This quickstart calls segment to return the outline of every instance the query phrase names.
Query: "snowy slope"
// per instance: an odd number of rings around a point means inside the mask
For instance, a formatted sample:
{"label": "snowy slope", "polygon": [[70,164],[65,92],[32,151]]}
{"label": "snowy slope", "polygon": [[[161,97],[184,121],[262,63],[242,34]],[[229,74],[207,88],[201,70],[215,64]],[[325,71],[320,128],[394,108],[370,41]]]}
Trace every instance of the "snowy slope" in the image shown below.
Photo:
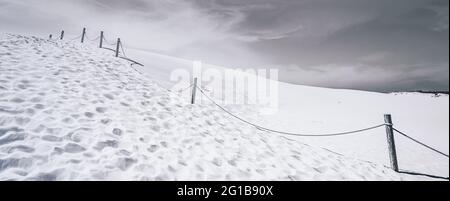
{"label": "snowy slope", "polygon": [[[408,93],[387,94],[353,90],[332,89],[289,84],[279,82],[279,111],[271,115],[261,115],[257,118],[253,117],[256,123],[273,129],[290,132],[317,133],[329,133],[359,129],[384,123],[383,114],[392,114],[395,127],[415,138],[445,153],[449,154],[449,95],[436,96],[430,94]],[[360,135],[344,136],[325,138],[295,137],[287,136],[291,139],[297,140],[318,147],[326,148],[345,155],[385,165],[389,165],[386,137],[384,127],[371,131],[365,132]],[[400,169],[410,171],[444,176],[449,177],[449,162],[448,158],[423,147],[400,135],[396,135],[396,142]],[[171,70],[180,68],[192,71],[192,61],[140,50],[127,49],[128,54],[146,65],[139,68],[148,76],[169,88],[175,84],[169,80]],[[221,70],[226,68],[208,64],[203,64],[204,69],[212,68]],[[243,117],[250,113],[242,113]],[[185,96],[189,96],[189,92],[186,92]],[[228,106],[230,110],[234,106]]]}
{"label": "snowy slope", "polygon": [[52,41],[31,37],[3,34],[0,39],[0,180],[379,180],[428,179],[397,174],[383,165],[344,156],[294,140],[260,131],[235,120],[212,105],[191,105],[177,94],[170,92],[132,69],[127,61],[114,58],[108,50],[99,49],[93,45],[62,41]]}

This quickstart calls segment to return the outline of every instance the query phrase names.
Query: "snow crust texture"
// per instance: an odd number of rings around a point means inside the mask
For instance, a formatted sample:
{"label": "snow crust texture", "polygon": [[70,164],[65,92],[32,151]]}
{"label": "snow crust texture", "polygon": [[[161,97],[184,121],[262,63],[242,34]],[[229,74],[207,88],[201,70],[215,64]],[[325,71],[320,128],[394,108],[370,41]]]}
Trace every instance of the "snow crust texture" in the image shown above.
{"label": "snow crust texture", "polygon": [[32,37],[5,34],[0,37],[0,180],[398,180],[407,179],[382,165],[349,158],[323,149],[309,146],[300,142],[252,128],[234,119],[212,105],[190,105],[188,101],[165,89],[133,70],[128,62],[114,57],[110,51],[97,48],[92,44],[82,44],[66,41],[53,41]]}

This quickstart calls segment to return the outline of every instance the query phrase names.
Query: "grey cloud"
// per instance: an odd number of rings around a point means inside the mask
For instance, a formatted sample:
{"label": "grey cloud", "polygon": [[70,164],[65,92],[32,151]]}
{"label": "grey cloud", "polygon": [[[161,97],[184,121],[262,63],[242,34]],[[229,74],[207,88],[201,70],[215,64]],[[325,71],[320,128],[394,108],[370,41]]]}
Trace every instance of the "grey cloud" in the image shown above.
{"label": "grey cloud", "polygon": [[[251,44],[252,48],[271,58],[273,62],[282,66],[296,66],[300,69],[297,74],[308,74],[309,70],[321,67],[320,71],[333,72],[338,75],[340,69],[344,69],[350,66],[358,66],[355,71],[362,68],[382,69],[376,75],[381,85],[385,84],[385,89],[406,90],[423,89],[448,90],[448,76],[440,76],[448,74],[448,29],[443,28],[436,30],[436,24],[440,23],[442,28],[449,24],[442,23],[442,16],[445,16],[445,8],[448,9],[448,0],[446,7],[444,1],[424,2],[419,1],[402,9],[390,7],[393,11],[379,11],[377,15],[365,15],[358,12],[352,14],[352,10],[364,10],[363,6],[359,9],[351,8],[348,12],[344,9],[335,13],[344,12],[348,15],[356,17],[363,16],[361,21],[356,21],[346,24],[345,20],[336,20],[342,24],[329,28],[325,27],[334,20],[321,22],[316,20],[317,24],[324,26],[324,28],[312,28],[305,25],[307,30],[322,31],[326,33],[309,36],[301,32],[287,37],[276,40],[259,41]],[[343,84],[332,79],[327,76],[316,76],[314,80],[306,80],[300,76],[296,76],[291,67],[288,73],[280,73],[284,80],[295,83],[311,84],[321,86],[329,86],[362,89],[371,89],[382,90],[382,86],[372,87],[365,85],[362,79],[354,83],[358,78],[348,76],[342,79],[350,80]],[[403,71],[404,77],[389,78],[389,74],[397,71]],[[421,76],[413,75],[408,72],[416,69],[422,69]],[[435,8],[438,3],[444,4],[442,9]],[[408,80],[408,82],[395,82],[395,79]],[[333,18],[334,14],[328,13],[328,17]],[[436,75],[440,79],[431,79]],[[384,79],[391,79],[388,84]],[[309,18],[308,20],[315,21],[314,18]],[[371,85],[378,85],[374,81]],[[425,85],[414,84],[419,82]]]}
{"label": "grey cloud", "polygon": [[38,2],[34,0],[0,0],[0,31],[17,31],[25,33],[44,34],[51,33],[63,28],[70,33],[76,33],[84,26],[88,26],[89,33],[105,30],[109,37],[121,36],[128,46],[160,52],[190,59],[200,59],[210,63],[232,67],[279,67],[281,80],[299,84],[306,84],[330,87],[340,87],[382,91],[423,89],[448,90],[448,37],[448,0],[266,0],[126,0],[42,0]]}
{"label": "grey cloud", "polygon": [[402,0],[398,1],[384,0],[373,1],[371,0],[342,0],[338,1],[332,0],[264,0],[260,1],[250,0],[243,1],[231,0],[215,0],[210,2],[208,8],[220,12],[227,12],[231,10],[239,12],[245,16],[240,22],[234,25],[234,31],[240,34],[253,33],[257,35],[266,32],[275,32],[280,31],[281,33],[290,32],[294,33],[300,27],[304,27],[299,34],[309,36],[322,36],[352,25],[368,21],[381,16],[395,15],[399,12],[403,12],[424,4],[425,0]]}

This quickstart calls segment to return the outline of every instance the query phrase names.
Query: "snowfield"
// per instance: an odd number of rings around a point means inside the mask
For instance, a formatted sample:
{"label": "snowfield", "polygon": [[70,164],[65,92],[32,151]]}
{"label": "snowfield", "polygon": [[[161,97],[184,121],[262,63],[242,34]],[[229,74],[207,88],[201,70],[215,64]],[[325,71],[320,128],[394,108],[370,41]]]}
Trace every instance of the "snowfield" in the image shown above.
{"label": "snowfield", "polygon": [[[97,48],[95,44],[82,44],[66,41],[52,41],[35,37],[5,34],[0,37],[0,180],[428,180],[429,178],[395,173],[383,163],[365,161],[355,156],[339,154],[319,147],[328,147],[316,142],[311,144],[302,138],[290,138],[261,131],[238,121],[211,104],[201,104],[191,105],[182,95],[169,91],[147,77],[131,68],[129,62],[112,56],[112,52]],[[447,122],[443,130],[447,136],[446,148],[444,152],[448,153],[448,96],[443,98],[443,117]],[[256,121],[261,119],[250,115],[253,109],[243,107],[238,113]],[[311,119],[297,119],[297,126],[314,123],[329,126],[315,120]],[[432,166],[439,171],[448,170],[448,158],[441,162]],[[331,113],[321,119],[327,121],[338,117],[332,112],[341,112],[324,107]],[[305,87],[307,93],[321,93],[317,88]],[[374,120],[363,123],[370,124],[382,118],[374,111]],[[279,115],[290,115],[282,112],[285,106],[282,101]],[[367,93],[365,98],[375,98],[378,94]],[[370,143],[361,143],[357,145],[370,149]],[[346,124],[336,128],[351,129]],[[269,125],[283,128],[283,124]],[[297,111],[308,105],[292,110]],[[431,97],[418,97],[427,100]],[[438,136],[432,139],[442,139]],[[353,104],[342,100],[346,104]]]}
{"label": "snowfield", "polygon": [[[384,114],[391,114],[395,128],[422,142],[447,154],[449,150],[449,96],[443,94],[439,95],[418,93],[394,93],[390,94],[353,90],[325,88],[297,85],[279,82],[279,107],[276,113],[268,115],[260,115],[254,116],[255,113],[242,112],[239,116],[248,119],[254,119],[253,123],[264,126],[268,128],[287,132],[312,134],[333,133],[360,129],[384,123]],[[296,140],[315,147],[322,147],[343,155],[390,166],[385,127],[352,135],[333,137],[305,137],[285,136],[291,139]],[[396,133],[395,134],[397,153],[400,170],[449,177],[449,159],[418,144]],[[145,65],[144,67],[135,66],[147,76],[168,88],[176,83],[168,79],[172,70],[179,69],[192,70],[192,61],[169,56],[147,51],[128,49],[128,56],[135,58]],[[203,63],[203,68],[217,70],[224,72],[226,68],[220,66]],[[227,109],[239,112],[243,106],[226,105]],[[214,87],[203,83],[204,88],[210,89]],[[188,100],[189,91],[183,93]],[[205,103],[210,103],[204,97]]]}

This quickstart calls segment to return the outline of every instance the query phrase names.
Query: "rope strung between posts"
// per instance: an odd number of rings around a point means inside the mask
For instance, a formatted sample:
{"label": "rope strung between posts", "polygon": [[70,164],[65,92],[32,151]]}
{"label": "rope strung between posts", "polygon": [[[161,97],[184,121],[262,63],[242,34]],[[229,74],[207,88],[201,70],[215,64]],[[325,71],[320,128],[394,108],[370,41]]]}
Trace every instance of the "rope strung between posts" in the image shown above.
{"label": "rope strung between posts", "polygon": [[422,173],[413,172],[413,171],[400,170],[398,173],[405,174],[420,176],[424,176],[432,178],[437,179],[449,180],[449,177],[441,176],[434,175]]}
{"label": "rope strung between posts", "polygon": [[68,40],[70,41],[77,40],[77,39],[81,39],[82,35],[82,34],[74,38]]}
{"label": "rope strung between posts", "polygon": [[431,146],[425,144],[411,137],[400,131],[395,128],[393,128],[393,130],[407,138],[427,148],[448,158],[449,158],[449,155],[446,154],[436,149],[431,147]]}
{"label": "rope strung between posts", "polygon": [[[103,42],[107,45],[109,45],[114,46],[115,44],[116,43],[111,43],[107,40],[105,36],[103,36]],[[114,49],[103,46],[102,45],[102,49],[103,49],[109,50],[114,52],[117,50],[114,50]]]}
{"label": "rope strung between posts", "polygon": [[111,45],[117,45],[115,43],[111,43],[107,40],[105,36],[104,35],[103,39],[106,44]]}
{"label": "rope strung between posts", "polygon": [[144,66],[144,65],[134,60],[127,57],[125,52],[123,46],[122,42],[120,41],[119,45],[121,49],[121,51],[123,55],[123,57],[118,57],[124,59],[133,63],[131,64],[134,65],[136,64],[140,66]]}
{"label": "rope strung between posts", "polygon": [[311,134],[295,133],[279,131],[263,127],[250,122],[232,113],[217,103],[204,92],[201,88],[197,87],[196,88],[215,105],[219,108],[233,117],[260,130],[268,132],[294,136],[309,137],[327,137],[338,136],[349,135],[371,130],[386,126],[386,124],[385,123],[378,125],[362,129],[355,130],[351,131],[335,133],[323,134]]}
{"label": "rope strung between posts", "polygon": [[122,53],[124,57],[128,58],[126,55],[125,51],[124,50],[122,42],[120,42],[119,45],[121,49]]}
{"label": "rope strung between posts", "polygon": [[130,65],[130,69],[131,68],[139,74],[143,76],[144,76],[144,73],[143,73],[132,66],[136,63],[131,63]]}
{"label": "rope strung between posts", "polygon": [[131,64],[134,65],[136,64],[140,66],[144,66],[144,65],[140,63],[129,58],[120,56],[119,58],[126,60],[133,63]]}
{"label": "rope strung between posts", "polygon": [[102,49],[110,50],[111,51],[115,52],[115,50],[107,47],[102,47]]}
{"label": "rope strung between posts", "polygon": [[176,91],[179,93],[181,93],[187,90],[192,88],[193,86],[193,84],[191,84],[191,85],[183,89]]}
{"label": "rope strung between posts", "polygon": [[87,34],[85,35],[86,39],[87,39],[91,41],[96,41],[101,38],[100,37],[100,36],[95,37],[97,38],[91,39],[90,40],[91,36],[90,38]]}
{"label": "rope strung between posts", "polygon": [[[328,137],[350,135],[361,133],[367,131],[373,130],[381,127],[388,126],[393,130],[403,136],[439,154],[449,158],[449,155],[442,152],[430,146],[411,137],[395,128],[394,128],[392,124],[385,123],[378,125],[361,129],[350,131],[334,133],[320,134],[315,134],[297,133],[281,131],[276,130],[264,127],[261,126],[246,120],[234,114],[219,104],[205,93],[204,90],[208,91],[208,89],[203,89],[199,87],[192,83],[191,85],[183,89],[177,91],[179,94],[189,89],[196,88],[216,106],[226,113],[242,122],[254,127],[259,130],[270,133],[275,133],[285,135],[305,137]],[[109,42],[103,34],[93,39],[90,38],[83,30],[83,34],[80,35],[74,38],[69,39],[69,41],[80,39],[84,36],[84,39],[91,41],[95,41],[101,38],[104,43],[108,45],[116,46],[116,50],[106,47],[101,48],[116,52],[116,54],[123,54],[118,58],[124,59],[131,62],[130,67],[135,71],[142,76],[146,78],[145,74],[134,67],[135,64],[143,66],[144,65],[140,63],[128,58],[123,47],[123,43],[119,40],[118,41],[119,44]],[[407,171],[398,171],[399,173],[415,175],[427,176],[433,178],[444,179],[448,180],[450,178],[439,176],[426,174]],[[123,81],[113,73],[113,79],[115,79],[119,82],[127,85],[129,83]],[[49,41],[57,41],[57,39],[52,37],[52,35],[50,35]],[[171,92],[173,91],[169,89],[165,89],[169,92],[176,94],[176,92]],[[64,32],[61,33],[61,39],[63,36]]]}

